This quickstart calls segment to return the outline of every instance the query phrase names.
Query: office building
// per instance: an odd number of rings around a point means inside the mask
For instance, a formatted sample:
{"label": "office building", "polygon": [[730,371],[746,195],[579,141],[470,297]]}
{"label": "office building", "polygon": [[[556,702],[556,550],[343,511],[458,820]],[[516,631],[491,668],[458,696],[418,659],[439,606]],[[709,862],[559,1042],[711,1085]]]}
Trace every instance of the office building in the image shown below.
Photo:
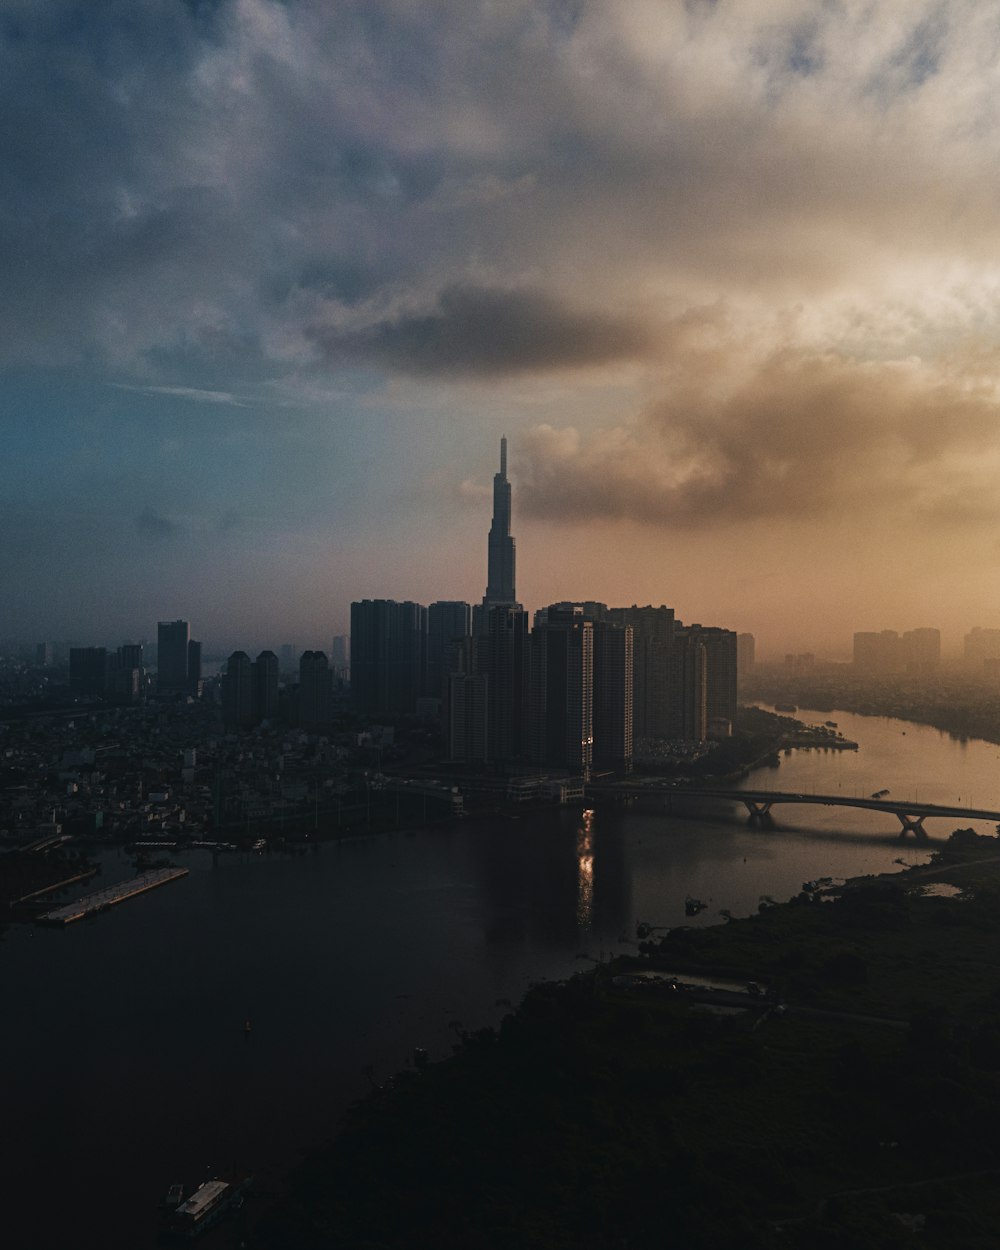
{"label": "office building", "polygon": [[738,677],[742,678],[752,674],[755,667],[755,636],[750,633],[739,633],[737,637],[737,665]]}

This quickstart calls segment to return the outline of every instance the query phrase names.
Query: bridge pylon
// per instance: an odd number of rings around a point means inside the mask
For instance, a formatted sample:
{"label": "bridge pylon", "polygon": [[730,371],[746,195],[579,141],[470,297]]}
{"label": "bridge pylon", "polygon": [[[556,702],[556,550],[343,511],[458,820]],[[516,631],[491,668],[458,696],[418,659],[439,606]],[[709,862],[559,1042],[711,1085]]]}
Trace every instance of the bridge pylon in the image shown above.
{"label": "bridge pylon", "polygon": [[902,811],[896,811],[902,826],[900,837],[905,838],[911,831],[918,840],[926,839],[927,835],[924,825],[924,815],[913,816]]}
{"label": "bridge pylon", "polygon": [[771,815],[771,808],[772,804],[770,800],[761,801],[748,799],[743,799],[744,804],[748,812],[748,825],[760,827],[773,827],[773,819]]}

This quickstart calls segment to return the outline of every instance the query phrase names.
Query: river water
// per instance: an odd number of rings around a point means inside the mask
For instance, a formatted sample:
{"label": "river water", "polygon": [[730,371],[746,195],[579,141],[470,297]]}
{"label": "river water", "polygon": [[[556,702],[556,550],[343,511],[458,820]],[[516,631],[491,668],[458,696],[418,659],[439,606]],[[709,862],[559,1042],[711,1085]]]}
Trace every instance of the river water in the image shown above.
{"label": "river water", "polygon": [[[451,827],[331,842],[301,855],[181,856],[190,876],[64,931],[13,925],[0,947],[2,1113],[0,1119],[0,1174],[6,1194],[59,1194],[59,1200],[14,1204],[29,1224],[12,1246],[49,1248],[97,1238],[109,1250],[155,1244],[155,1205],[172,1181],[195,1183],[210,1170],[244,1166],[272,1185],[300,1149],[329,1135],[345,1107],[368,1087],[407,1064],[418,1045],[436,1058],[448,1054],[460,1031],[495,1024],[534,980],[565,977],[594,960],[632,949],[636,925],[719,924],[721,910],[748,915],[765,895],[784,900],[815,876],[843,877],[892,870],[898,857],[917,864],[959,823],[993,834],[992,824],[952,819],[928,821],[928,842],[903,841],[894,815],[821,806],[776,807],[774,829],[750,828],[743,807],[721,805],[717,811],[670,815],[653,810],[535,811],[514,819],[474,819]],[[807,722],[835,721],[859,752],[798,751],[747,779],[747,787],[863,796],[887,787],[894,797],[995,808],[1000,804],[1000,747],[889,719],[799,711]],[[130,857],[112,849],[100,856],[104,882],[133,875]],[[703,914],[687,922],[683,902],[689,893],[708,903]]]}

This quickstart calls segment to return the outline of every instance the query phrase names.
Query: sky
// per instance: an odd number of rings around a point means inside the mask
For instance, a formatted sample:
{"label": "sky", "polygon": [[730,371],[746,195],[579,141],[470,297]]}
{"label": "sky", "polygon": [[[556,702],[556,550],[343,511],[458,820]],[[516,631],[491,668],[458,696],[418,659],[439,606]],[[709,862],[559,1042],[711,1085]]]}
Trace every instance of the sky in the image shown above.
{"label": "sky", "polygon": [[207,644],[328,646],[360,597],[479,600],[486,586],[486,535],[501,434],[509,438],[519,598],[531,609],[565,598],[672,605],[681,620],[754,632],[764,657],[803,649],[848,657],[854,630],[938,626],[953,651],[971,626],[1000,627],[1000,8],[972,0],[284,0],[4,0],[0,27],[0,639],[152,640],[157,620],[184,617]]}

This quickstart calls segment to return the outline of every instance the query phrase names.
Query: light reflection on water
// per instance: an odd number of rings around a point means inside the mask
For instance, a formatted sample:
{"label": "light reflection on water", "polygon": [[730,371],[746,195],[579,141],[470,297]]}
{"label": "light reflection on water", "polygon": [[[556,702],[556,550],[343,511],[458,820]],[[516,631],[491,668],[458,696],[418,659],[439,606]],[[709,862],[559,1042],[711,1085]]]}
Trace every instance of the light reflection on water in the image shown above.
{"label": "light reflection on water", "polygon": [[589,928],[592,916],[594,881],[594,850],[592,840],[594,813],[593,809],[585,809],[581,815],[581,820],[576,839],[576,850],[578,870],[578,878],[576,916],[578,925],[582,928]]}

